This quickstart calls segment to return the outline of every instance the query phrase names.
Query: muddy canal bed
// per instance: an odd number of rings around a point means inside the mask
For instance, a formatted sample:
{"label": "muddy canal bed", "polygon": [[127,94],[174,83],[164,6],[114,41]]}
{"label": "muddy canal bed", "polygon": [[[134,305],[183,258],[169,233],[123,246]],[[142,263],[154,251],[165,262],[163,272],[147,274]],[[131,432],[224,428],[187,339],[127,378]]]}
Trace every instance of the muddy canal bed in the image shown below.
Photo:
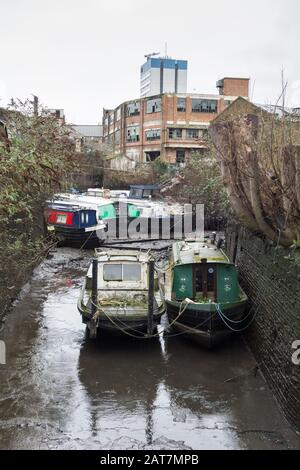
{"label": "muddy canal bed", "polygon": [[93,252],[80,252],[75,249],[61,248],[36,269],[30,283],[23,289],[21,297],[6,320],[4,329],[0,333],[0,339],[6,341],[7,365],[0,365],[0,449],[277,449],[300,448],[300,437],[293,432],[279,411],[266,384],[258,371],[253,357],[239,336],[214,351],[207,351],[179,336],[169,337],[164,340],[134,340],[126,337],[111,339],[100,336],[97,341],[87,339],[76,305],[85,272]]}

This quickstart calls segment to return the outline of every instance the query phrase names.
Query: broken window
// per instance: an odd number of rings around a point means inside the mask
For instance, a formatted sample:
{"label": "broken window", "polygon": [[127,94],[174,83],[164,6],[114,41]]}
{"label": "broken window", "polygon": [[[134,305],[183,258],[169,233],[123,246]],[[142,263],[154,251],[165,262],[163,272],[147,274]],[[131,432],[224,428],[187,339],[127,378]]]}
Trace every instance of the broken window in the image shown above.
{"label": "broken window", "polygon": [[147,151],[149,152],[145,152],[146,158],[146,162],[151,162],[155,160],[159,157],[160,157],[160,151]]}
{"label": "broken window", "polygon": [[217,113],[217,105],[218,101],[216,100],[195,99],[192,99],[192,112],[215,113]]}
{"label": "broken window", "polygon": [[127,116],[132,116],[139,115],[140,113],[140,102],[138,101],[136,102],[128,103],[127,106]]}
{"label": "broken window", "polygon": [[187,138],[190,139],[198,139],[199,137],[199,130],[197,129],[187,129]]}
{"label": "broken window", "polygon": [[159,129],[153,129],[145,131],[146,139],[148,141],[159,140],[161,136],[161,130]]}
{"label": "broken window", "polygon": [[177,111],[180,112],[185,112],[186,110],[186,99],[184,98],[177,98]]}
{"label": "broken window", "polygon": [[178,139],[182,138],[182,129],[178,128],[169,128],[169,138],[172,139]]}
{"label": "broken window", "polygon": [[185,151],[183,150],[177,150],[176,153],[176,162],[177,164],[181,164],[185,163]]}
{"label": "broken window", "polygon": [[130,142],[138,142],[139,140],[139,126],[137,125],[133,125],[131,126],[127,126],[127,141]]}
{"label": "broken window", "polygon": [[153,113],[160,112],[161,110],[161,98],[157,98],[159,99],[155,99],[149,100],[147,101],[147,105],[146,112],[149,113]]}

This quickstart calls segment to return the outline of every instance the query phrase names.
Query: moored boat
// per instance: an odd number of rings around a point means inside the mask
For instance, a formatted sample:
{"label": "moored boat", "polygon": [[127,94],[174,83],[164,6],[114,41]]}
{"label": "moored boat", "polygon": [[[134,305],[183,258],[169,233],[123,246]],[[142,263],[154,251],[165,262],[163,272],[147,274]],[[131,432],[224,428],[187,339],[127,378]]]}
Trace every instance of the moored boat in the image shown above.
{"label": "moored boat", "polygon": [[123,202],[122,205],[115,201],[107,199],[102,199],[98,201],[88,202],[75,197],[73,201],[71,198],[66,199],[49,201],[45,214],[46,225],[49,232],[54,232],[57,238],[62,241],[67,242],[84,244],[86,247],[97,246],[101,245],[107,238],[117,238],[122,223],[126,225],[122,232],[127,236],[127,229],[128,225],[133,219],[138,217],[140,213],[134,204]]}
{"label": "moored boat", "polygon": [[92,206],[80,205],[65,201],[56,201],[52,202],[49,202],[46,211],[45,216],[48,232],[54,232],[56,237],[60,241],[84,244],[91,243],[95,243],[100,244],[104,241],[105,237],[106,224],[98,216],[96,208]]}
{"label": "moored boat", "polygon": [[233,333],[243,329],[247,317],[247,297],[239,285],[236,267],[228,259],[224,252],[208,241],[202,242],[178,241],[173,246],[170,265],[167,275],[165,290],[166,307],[169,320],[174,329],[207,347],[212,347],[225,339]]}
{"label": "moored boat", "polygon": [[[138,250],[107,250],[99,248],[95,250],[95,257],[88,270],[78,303],[78,309],[82,317],[82,321],[86,324],[92,337],[96,336],[97,331],[111,333],[126,334],[133,337],[144,337],[149,330],[149,324],[152,330],[159,321],[165,309],[162,292],[154,268],[154,263],[149,252],[142,252]],[[149,301],[152,306],[149,311]]]}

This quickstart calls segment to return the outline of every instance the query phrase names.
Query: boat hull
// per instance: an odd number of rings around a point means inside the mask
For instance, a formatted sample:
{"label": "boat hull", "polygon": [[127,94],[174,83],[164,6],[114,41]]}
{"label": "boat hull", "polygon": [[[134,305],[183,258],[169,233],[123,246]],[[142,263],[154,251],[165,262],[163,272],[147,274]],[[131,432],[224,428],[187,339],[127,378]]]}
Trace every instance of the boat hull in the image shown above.
{"label": "boat hull", "polygon": [[[105,309],[105,314],[101,313],[96,320],[96,324],[93,324],[92,319],[91,311],[89,307],[83,305],[82,301],[78,301],[78,309],[82,317],[82,321],[90,330],[96,326],[97,334],[104,334],[122,335],[126,334],[133,337],[142,337],[147,333],[148,325],[147,309],[139,309],[138,311],[130,309],[120,314],[113,310]],[[160,322],[160,319],[165,310],[163,304],[160,307],[156,308],[153,317],[153,327],[157,326]]]}
{"label": "boat hull", "polygon": [[199,344],[207,348],[211,348],[226,340],[234,333],[232,330],[242,329],[247,305],[247,300],[231,304],[225,304],[221,305],[221,310],[231,321],[225,322],[233,328],[231,329],[227,326],[221,318],[217,311],[215,303],[207,304],[191,304],[186,307],[181,315],[179,316],[181,302],[171,301],[166,301],[167,312],[169,321],[173,328],[184,336],[188,337]]}
{"label": "boat hull", "polygon": [[85,246],[90,247],[100,246],[105,240],[105,234],[103,230],[92,230],[88,231],[84,229],[78,229],[59,227],[54,227],[53,232],[54,230],[55,237],[61,242],[75,246],[84,244]]}

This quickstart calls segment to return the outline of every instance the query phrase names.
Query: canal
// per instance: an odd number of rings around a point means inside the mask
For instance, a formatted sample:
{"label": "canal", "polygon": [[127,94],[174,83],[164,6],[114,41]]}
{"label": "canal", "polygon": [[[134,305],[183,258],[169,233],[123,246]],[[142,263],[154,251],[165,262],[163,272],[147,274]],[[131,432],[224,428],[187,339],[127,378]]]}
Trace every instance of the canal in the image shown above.
{"label": "canal", "polygon": [[240,336],[214,351],[207,351],[177,335],[158,340],[134,340],[124,337],[111,340],[101,336],[97,341],[88,340],[76,304],[80,289],[92,252],[82,252],[69,248],[58,248],[51,259],[45,260],[35,271],[29,284],[25,286],[18,301],[6,320],[4,328],[0,333],[0,339],[5,340],[7,353],[6,365],[0,365],[0,449],[283,449],[300,447],[300,437],[294,433],[281,414],[265,382],[258,371],[253,357]]}

